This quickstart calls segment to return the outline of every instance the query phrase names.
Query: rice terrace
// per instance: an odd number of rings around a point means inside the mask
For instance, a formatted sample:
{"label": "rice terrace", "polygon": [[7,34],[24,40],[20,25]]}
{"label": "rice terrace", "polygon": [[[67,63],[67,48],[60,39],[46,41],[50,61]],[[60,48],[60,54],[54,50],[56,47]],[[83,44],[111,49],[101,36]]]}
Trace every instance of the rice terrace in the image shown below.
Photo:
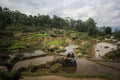
{"label": "rice terrace", "polygon": [[0,0],[0,80],[120,80],[120,15],[119,17],[120,11],[120,1],[118,0],[78,0],[20,0]]}

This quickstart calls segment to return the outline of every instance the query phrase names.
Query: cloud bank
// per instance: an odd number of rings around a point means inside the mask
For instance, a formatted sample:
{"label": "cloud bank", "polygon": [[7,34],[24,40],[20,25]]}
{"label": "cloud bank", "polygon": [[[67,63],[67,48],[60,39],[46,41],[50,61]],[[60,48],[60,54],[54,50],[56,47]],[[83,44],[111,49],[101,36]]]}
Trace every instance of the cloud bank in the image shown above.
{"label": "cloud bank", "polygon": [[7,7],[12,10],[19,10],[19,11],[24,13],[28,15],[37,15],[38,13],[52,16],[55,15],[65,18],[63,17],[69,17],[74,19],[78,19],[85,20],[89,18],[90,17],[92,17],[97,22],[97,26],[110,26],[114,27],[115,26],[120,26],[120,0],[0,0],[0,6],[5,7]]}

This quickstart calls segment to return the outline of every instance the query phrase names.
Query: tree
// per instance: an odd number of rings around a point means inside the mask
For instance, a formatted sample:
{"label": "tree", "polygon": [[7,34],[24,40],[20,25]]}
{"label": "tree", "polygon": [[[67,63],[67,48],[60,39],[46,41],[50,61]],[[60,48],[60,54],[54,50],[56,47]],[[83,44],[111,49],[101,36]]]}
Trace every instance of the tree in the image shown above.
{"label": "tree", "polygon": [[[49,15],[41,15],[39,14],[34,16],[30,15],[29,16],[18,11],[12,11],[7,8],[3,8],[3,10],[1,6],[0,9],[0,27],[1,29],[5,29],[6,26],[16,25],[20,26],[18,25],[22,26],[21,25],[25,27],[23,28],[24,27],[20,28],[22,30],[27,29],[31,29],[27,26],[33,26],[44,27],[48,27],[63,28],[68,28],[76,30],[74,31],[83,32],[88,32],[90,36],[94,36],[95,35],[97,31],[96,22],[95,23],[94,19],[90,18],[87,20],[83,22],[82,20],[75,20],[68,17],[65,19],[62,18],[55,15],[54,14],[53,18],[50,18]],[[13,28],[16,29],[18,28]]]}
{"label": "tree", "polygon": [[0,12],[2,12],[2,7],[0,5]]}
{"label": "tree", "polygon": [[83,27],[82,20],[77,20],[74,25],[73,29],[80,32],[83,32]]}
{"label": "tree", "polygon": [[85,26],[89,35],[92,36],[96,35],[97,30],[96,25],[96,21],[95,23],[94,19],[90,18],[87,20],[86,19]]}
{"label": "tree", "polygon": [[63,28],[65,25],[65,20],[60,17],[59,17],[55,15],[54,15],[52,20],[51,23],[51,27]]}
{"label": "tree", "polygon": [[5,29],[6,26],[11,23],[10,15],[8,14],[10,14],[10,10],[7,8],[3,8],[5,9],[0,8],[0,29]]}
{"label": "tree", "polygon": [[105,30],[105,34],[111,34],[111,30],[112,31],[110,27],[106,27]]}

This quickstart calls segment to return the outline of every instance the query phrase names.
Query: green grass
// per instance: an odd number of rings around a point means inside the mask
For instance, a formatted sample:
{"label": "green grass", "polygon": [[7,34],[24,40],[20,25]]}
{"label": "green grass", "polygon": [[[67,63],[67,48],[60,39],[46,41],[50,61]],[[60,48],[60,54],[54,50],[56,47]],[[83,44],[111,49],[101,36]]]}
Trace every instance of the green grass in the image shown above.
{"label": "green grass", "polygon": [[81,44],[79,48],[74,49],[74,52],[77,53],[87,54],[87,50],[90,48],[91,44],[92,43],[86,42],[83,44]]}
{"label": "green grass", "polygon": [[49,36],[49,34],[45,33],[46,34],[37,33],[34,33],[30,34],[26,34],[24,37],[23,35],[21,39],[24,40],[29,38],[30,39],[35,38],[39,38]]}
{"label": "green grass", "polygon": [[26,46],[24,43],[20,42],[16,42],[12,44],[8,49],[9,50],[23,49],[27,47]]}
{"label": "green grass", "polygon": [[48,34],[44,33],[46,34],[37,33],[36,34],[32,34],[29,36],[34,37],[41,37],[48,36]]}
{"label": "green grass", "polygon": [[33,34],[29,34],[22,37],[25,38],[33,38],[42,37],[49,36],[49,35],[45,33],[46,34],[36,33],[31,33]]}
{"label": "green grass", "polygon": [[61,41],[55,40],[56,41],[50,41],[46,43],[49,45],[61,45],[63,43]]}

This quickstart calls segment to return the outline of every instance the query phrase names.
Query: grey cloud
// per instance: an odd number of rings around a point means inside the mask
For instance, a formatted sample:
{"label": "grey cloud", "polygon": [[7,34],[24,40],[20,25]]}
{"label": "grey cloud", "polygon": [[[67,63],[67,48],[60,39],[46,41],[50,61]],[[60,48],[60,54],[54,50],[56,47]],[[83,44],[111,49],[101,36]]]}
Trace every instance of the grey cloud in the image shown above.
{"label": "grey cloud", "polygon": [[104,26],[102,25],[109,26],[120,26],[120,0],[0,0],[0,5],[3,7],[7,7],[11,9],[12,10],[18,10],[29,15],[31,14],[34,15],[38,14],[38,13],[47,15],[48,13],[50,16],[55,15],[63,17],[68,17],[68,16],[75,19],[80,19],[85,20],[89,17],[93,17],[96,21],[98,26]]}

